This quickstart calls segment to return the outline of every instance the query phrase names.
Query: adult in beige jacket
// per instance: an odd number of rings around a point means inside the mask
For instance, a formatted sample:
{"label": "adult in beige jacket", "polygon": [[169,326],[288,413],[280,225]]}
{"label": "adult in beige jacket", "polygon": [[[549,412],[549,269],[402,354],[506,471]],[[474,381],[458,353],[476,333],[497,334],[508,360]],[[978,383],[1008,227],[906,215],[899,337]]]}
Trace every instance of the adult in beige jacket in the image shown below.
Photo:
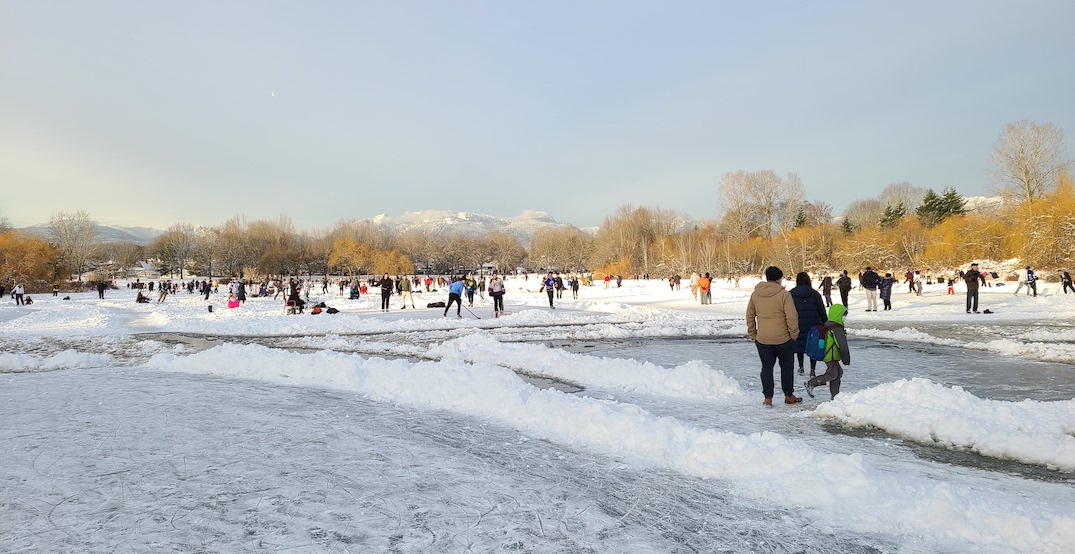
{"label": "adult in beige jacket", "polygon": [[748,334],[755,342],[762,365],[761,376],[764,398],[764,405],[771,406],[775,386],[773,374],[774,366],[779,362],[781,373],[781,386],[785,396],[785,404],[800,403],[802,399],[794,395],[794,361],[795,341],[799,334],[797,312],[791,294],[780,284],[784,274],[779,268],[771,266],[765,270],[765,281],[757,284],[748,302],[746,313],[746,322]]}

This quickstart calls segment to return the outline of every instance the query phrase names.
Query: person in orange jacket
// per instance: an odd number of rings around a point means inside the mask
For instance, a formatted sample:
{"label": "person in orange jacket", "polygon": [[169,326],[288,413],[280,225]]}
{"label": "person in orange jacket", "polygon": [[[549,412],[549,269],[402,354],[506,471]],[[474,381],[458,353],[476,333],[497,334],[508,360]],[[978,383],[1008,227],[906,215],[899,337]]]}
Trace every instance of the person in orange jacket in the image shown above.
{"label": "person in orange jacket", "polygon": [[698,286],[699,288],[699,295],[701,299],[701,304],[706,305],[711,304],[710,297],[711,280],[710,275],[707,271],[703,276],[699,278]]}

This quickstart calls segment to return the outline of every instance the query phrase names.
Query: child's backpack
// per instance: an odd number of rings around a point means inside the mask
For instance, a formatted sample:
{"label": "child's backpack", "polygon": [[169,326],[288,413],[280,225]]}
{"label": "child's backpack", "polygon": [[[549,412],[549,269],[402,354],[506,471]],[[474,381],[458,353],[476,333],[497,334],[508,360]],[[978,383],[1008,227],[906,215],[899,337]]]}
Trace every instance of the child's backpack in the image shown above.
{"label": "child's backpack", "polygon": [[334,314],[339,313],[339,310],[333,307],[329,307],[328,309],[327,307],[326,313],[330,314]]}
{"label": "child's backpack", "polygon": [[811,327],[806,338],[805,353],[811,360],[820,361],[825,361],[826,353],[830,350],[837,347],[831,335],[831,328],[827,323]]}

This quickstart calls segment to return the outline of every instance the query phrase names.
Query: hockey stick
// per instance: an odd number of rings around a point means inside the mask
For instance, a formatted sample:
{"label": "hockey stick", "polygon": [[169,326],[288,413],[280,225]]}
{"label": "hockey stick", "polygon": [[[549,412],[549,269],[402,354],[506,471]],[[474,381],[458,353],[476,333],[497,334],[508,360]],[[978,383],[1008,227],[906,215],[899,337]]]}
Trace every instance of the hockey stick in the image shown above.
{"label": "hockey stick", "polygon": [[469,307],[463,306],[460,302],[460,306],[467,310],[468,312],[476,318],[481,320],[480,316],[478,316],[468,308]]}

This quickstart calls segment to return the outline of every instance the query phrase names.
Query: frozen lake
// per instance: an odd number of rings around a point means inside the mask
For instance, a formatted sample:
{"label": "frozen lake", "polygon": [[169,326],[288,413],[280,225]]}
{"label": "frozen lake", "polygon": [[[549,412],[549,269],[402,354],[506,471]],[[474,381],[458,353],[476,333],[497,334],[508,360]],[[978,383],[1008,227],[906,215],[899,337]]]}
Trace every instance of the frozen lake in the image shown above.
{"label": "frozen lake", "polygon": [[[826,387],[800,405],[762,408],[756,348],[743,335],[735,290],[711,313],[692,305],[656,305],[640,290],[637,299],[618,297],[539,312],[540,297],[500,320],[443,321],[434,310],[379,316],[359,306],[335,319],[283,317],[274,304],[247,303],[244,313],[205,315],[193,298],[135,313],[129,304],[84,298],[64,312],[43,303],[31,313],[0,308],[0,439],[5,452],[0,463],[0,550],[18,552],[89,551],[504,552],[1063,552],[1075,538],[1075,473],[1067,466],[1075,419],[1075,367],[1067,359],[1071,328],[1067,312],[1054,312],[1054,321],[1031,320],[1023,313],[965,324],[942,321],[926,307],[901,319],[849,319],[854,363],[846,369],[841,402],[830,402]],[[885,414],[894,409],[913,424],[940,408],[924,437]],[[1045,421],[1062,426],[1052,436]]]}

